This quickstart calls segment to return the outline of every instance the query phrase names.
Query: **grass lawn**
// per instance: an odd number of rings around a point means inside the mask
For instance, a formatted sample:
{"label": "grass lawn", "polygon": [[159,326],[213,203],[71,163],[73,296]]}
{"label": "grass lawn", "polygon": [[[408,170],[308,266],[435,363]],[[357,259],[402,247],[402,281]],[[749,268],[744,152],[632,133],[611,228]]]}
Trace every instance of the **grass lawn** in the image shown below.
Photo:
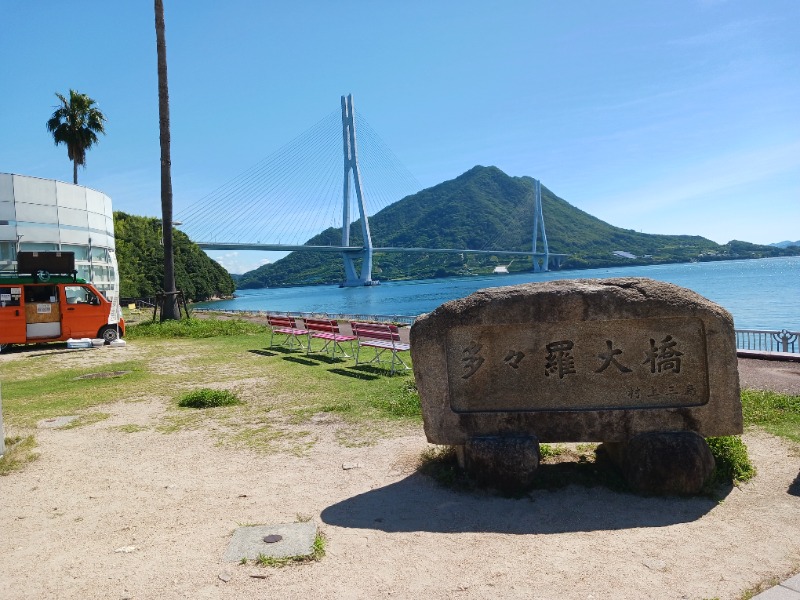
{"label": "grass lawn", "polygon": [[[355,364],[353,358],[332,358],[318,351],[323,342],[314,339],[311,353],[279,347],[268,348],[268,330],[261,325],[235,320],[217,321],[195,320],[164,325],[139,325],[130,328],[127,348],[77,351],[66,351],[63,345],[17,348],[13,359],[0,362],[0,382],[2,386],[3,415],[7,431],[30,433],[40,420],[65,415],[81,415],[71,426],[78,426],[107,417],[101,406],[111,402],[135,402],[155,398],[164,400],[169,408],[156,428],[166,434],[182,428],[214,428],[220,443],[269,450],[279,448],[302,453],[315,442],[303,425],[322,413],[335,414],[342,427],[337,428],[342,445],[372,444],[379,436],[394,435],[421,426],[419,399],[411,370],[390,375],[388,367]],[[203,388],[230,392],[241,400],[241,404],[202,409],[179,407],[179,400],[187,394]],[[135,431],[139,428],[122,426],[121,431]]]}
{"label": "grass lawn", "polygon": [[[268,348],[269,330],[262,325],[238,319],[194,319],[162,324],[146,322],[129,328],[127,349],[65,351],[62,344],[17,349],[15,359],[0,361],[0,380],[6,429],[24,437],[30,434],[40,420],[65,415],[80,415],[70,426],[82,426],[108,417],[101,407],[109,403],[162,399],[169,408],[155,427],[165,434],[184,428],[213,428],[220,443],[272,451],[278,449],[301,453],[314,445],[314,437],[304,426],[328,413],[343,425],[337,429],[340,443],[351,446],[373,443],[377,438],[419,429],[422,421],[419,399],[411,371],[390,375],[387,368],[354,364],[353,358],[332,358],[320,352],[311,353],[279,347]],[[756,426],[800,444],[800,397],[748,390],[742,393],[745,426]],[[210,390],[231,393],[242,403],[199,409],[178,406],[181,399],[192,393],[210,394]],[[139,431],[140,425],[120,426],[120,432]],[[311,350],[319,350],[322,342],[315,339]],[[545,462],[550,448],[542,447]]]}

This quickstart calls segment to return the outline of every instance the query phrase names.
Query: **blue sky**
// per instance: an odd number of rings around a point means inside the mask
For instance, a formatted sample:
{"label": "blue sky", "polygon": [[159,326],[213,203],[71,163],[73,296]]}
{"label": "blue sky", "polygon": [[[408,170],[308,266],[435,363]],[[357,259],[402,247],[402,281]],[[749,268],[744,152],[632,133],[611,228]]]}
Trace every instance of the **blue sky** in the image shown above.
{"label": "blue sky", "polygon": [[[455,177],[477,164],[496,166],[513,176],[530,175],[572,204],[612,224],[649,233],[698,234],[721,243],[734,239],[763,243],[800,239],[800,6],[796,0],[584,1],[345,1],[267,2],[237,0],[180,2],[165,0],[171,105],[173,180],[176,213],[268,156],[338,108],[341,94],[353,93],[359,111],[424,188]],[[56,102],[54,93],[75,89],[93,97],[108,118],[107,135],[89,152],[87,168],[79,173],[79,183],[108,193],[116,210],[153,217],[160,214],[156,57],[152,2],[2,0],[3,34],[0,38],[0,171],[71,181],[71,167],[64,147],[55,147],[44,125]],[[254,266],[263,256],[214,253],[234,272]]]}

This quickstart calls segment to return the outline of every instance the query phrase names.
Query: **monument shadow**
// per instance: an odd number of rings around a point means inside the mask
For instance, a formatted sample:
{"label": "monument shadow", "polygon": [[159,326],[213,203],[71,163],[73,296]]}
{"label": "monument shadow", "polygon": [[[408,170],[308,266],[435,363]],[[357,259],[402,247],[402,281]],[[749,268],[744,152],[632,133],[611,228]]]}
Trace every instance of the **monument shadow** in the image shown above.
{"label": "monument shadow", "polygon": [[699,520],[716,507],[720,498],[701,497],[648,497],[613,491],[602,486],[588,487],[573,485],[557,490],[537,490],[522,498],[506,498],[485,492],[462,492],[444,488],[425,475],[415,473],[395,483],[346,499],[323,510],[320,517],[326,524],[350,528],[373,529],[391,533],[402,532],[543,534],[613,530],[647,527],[662,527]]}

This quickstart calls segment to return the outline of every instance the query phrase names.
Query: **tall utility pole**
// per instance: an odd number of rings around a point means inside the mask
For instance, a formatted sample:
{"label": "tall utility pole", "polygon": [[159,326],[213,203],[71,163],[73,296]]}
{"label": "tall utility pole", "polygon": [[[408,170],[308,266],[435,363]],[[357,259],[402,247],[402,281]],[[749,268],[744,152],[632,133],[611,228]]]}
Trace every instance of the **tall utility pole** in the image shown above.
{"label": "tall utility pole", "polygon": [[164,276],[163,281],[164,295],[161,316],[162,321],[180,319],[175,282],[173,240],[173,198],[171,176],[170,125],[164,14],[163,0],[155,0],[155,23],[157,43],[159,118],[161,156],[161,194],[164,261]]}
{"label": "tall utility pole", "polygon": [[[532,249],[533,253],[533,268],[534,272],[549,271],[549,251],[544,222],[541,193],[541,185],[540,180],[534,180],[535,193],[534,202],[534,216],[533,239]],[[543,245],[543,259],[541,262],[537,254],[538,236],[540,228]]]}
{"label": "tall utility pole", "polygon": [[[344,159],[343,206],[342,246],[350,246],[350,224],[351,172],[359,210],[364,248],[357,251],[346,251],[342,253],[345,271],[344,287],[367,286],[378,284],[371,279],[373,249],[370,231],[362,192],[360,171],[358,166],[355,125],[355,119],[352,95],[341,96],[343,133]],[[355,260],[361,258],[361,272],[359,277],[356,270]]]}

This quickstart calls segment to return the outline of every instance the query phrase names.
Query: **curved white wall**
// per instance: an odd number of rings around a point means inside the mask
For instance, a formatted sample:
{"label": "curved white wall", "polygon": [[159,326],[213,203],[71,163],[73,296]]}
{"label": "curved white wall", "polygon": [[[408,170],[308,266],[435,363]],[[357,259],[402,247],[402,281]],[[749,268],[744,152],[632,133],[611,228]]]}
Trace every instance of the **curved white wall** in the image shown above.
{"label": "curved white wall", "polygon": [[0,173],[0,271],[13,271],[16,267],[16,251],[74,251],[78,276],[91,281],[108,296],[114,295],[119,283],[116,271],[114,226],[111,199],[103,193],[85,187],[57,181],[20,175]]}

